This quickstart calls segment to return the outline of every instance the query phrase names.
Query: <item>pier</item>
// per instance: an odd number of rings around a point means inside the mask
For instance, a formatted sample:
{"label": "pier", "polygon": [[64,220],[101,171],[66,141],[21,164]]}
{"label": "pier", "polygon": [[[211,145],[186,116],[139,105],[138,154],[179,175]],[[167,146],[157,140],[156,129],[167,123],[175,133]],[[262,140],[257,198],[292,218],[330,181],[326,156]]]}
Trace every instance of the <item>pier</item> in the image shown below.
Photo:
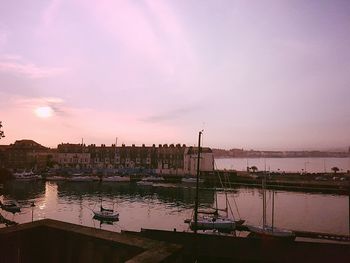
{"label": "pier", "polygon": [[[347,174],[343,177],[347,180],[341,181],[333,181],[331,175],[332,174],[323,175],[325,174],[313,174],[301,175],[298,173],[290,173],[286,174],[272,173],[267,175],[266,176],[266,188],[270,189],[291,191],[314,192],[329,193],[333,194],[348,195],[350,191],[350,175]],[[224,187],[229,188],[238,186],[253,187],[261,188],[261,181],[264,176],[264,173],[251,173],[239,171],[216,170],[214,173],[204,173],[200,176],[205,179],[206,185],[211,186],[219,186],[221,185],[219,177],[221,178]],[[316,180],[315,178],[321,177],[327,180]]]}

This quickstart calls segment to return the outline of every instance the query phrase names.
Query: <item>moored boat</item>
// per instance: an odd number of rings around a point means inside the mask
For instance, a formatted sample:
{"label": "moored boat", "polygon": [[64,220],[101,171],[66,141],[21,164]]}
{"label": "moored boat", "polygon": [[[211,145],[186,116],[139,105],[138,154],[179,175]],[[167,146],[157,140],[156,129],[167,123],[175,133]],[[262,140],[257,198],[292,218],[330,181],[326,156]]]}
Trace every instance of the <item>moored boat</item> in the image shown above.
{"label": "moored boat", "polygon": [[162,177],[158,176],[146,176],[148,177],[144,177],[142,180],[142,181],[155,182],[162,182],[166,180]]}
{"label": "moored boat", "polygon": [[[181,179],[181,182],[184,183],[195,183],[197,182],[195,177],[185,177]],[[204,181],[203,179],[199,179],[199,183],[203,183]]]}
{"label": "moored boat", "polygon": [[253,226],[247,225],[248,228],[251,233],[253,233],[253,235],[262,238],[273,238],[284,239],[288,239],[292,240],[295,239],[295,233],[292,231],[269,226],[262,227],[258,226]]}
{"label": "moored boat", "polygon": [[140,181],[139,181],[135,184],[142,186],[153,186],[153,182],[152,181],[142,180]]}
{"label": "moored boat", "polygon": [[21,210],[19,205],[16,201],[10,200],[8,201],[1,202],[0,200],[0,205],[1,209],[2,209],[9,212],[13,213],[20,212],[20,210]]}
{"label": "moored boat", "polygon": [[49,181],[62,181],[67,179],[66,177],[62,176],[50,176],[46,177],[46,180]]}
{"label": "moored boat", "polygon": [[255,226],[247,225],[248,228],[252,235],[252,236],[260,238],[270,238],[279,239],[290,240],[294,240],[296,236],[294,232],[286,229],[276,228],[274,225],[274,197],[275,193],[276,192],[272,191],[272,213],[271,217],[272,221],[271,225],[267,225],[266,214],[266,206],[267,208],[266,199],[266,174],[265,172],[265,176],[262,180],[262,188],[263,196],[262,194],[263,211],[263,222],[262,226]]}
{"label": "moored boat", "polygon": [[67,178],[68,181],[75,182],[87,182],[98,181],[101,179],[97,176],[86,176],[82,174],[72,174],[72,176]]}
{"label": "moored boat", "polygon": [[130,177],[128,176],[110,176],[108,177],[102,177],[102,181],[105,182],[130,182]]}
{"label": "moored boat", "polygon": [[108,221],[115,221],[119,219],[119,213],[116,213],[112,210],[113,211],[102,209],[99,211],[93,211],[94,215],[95,220],[96,219]]}
{"label": "moored boat", "polygon": [[208,216],[204,216],[197,219],[197,227],[195,221],[193,220],[190,221],[190,226],[191,230],[217,230],[223,232],[231,232],[235,230],[236,226],[236,225],[235,221],[229,218],[219,216],[215,217]]}
{"label": "moored boat", "polygon": [[42,178],[40,175],[35,174],[32,172],[27,172],[23,171],[25,172],[18,172],[13,174],[13,176],[14,176],[16,180],[27,181],[31,181],[43,179]]}

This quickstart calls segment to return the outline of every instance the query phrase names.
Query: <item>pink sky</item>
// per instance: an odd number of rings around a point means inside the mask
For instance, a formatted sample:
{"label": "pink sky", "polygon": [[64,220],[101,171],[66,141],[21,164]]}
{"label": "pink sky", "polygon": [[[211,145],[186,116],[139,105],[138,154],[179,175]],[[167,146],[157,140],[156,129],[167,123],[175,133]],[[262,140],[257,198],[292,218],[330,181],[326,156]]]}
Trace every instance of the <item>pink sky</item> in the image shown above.
{"label": "pink sky", "polygon": [[[347,148],[350,144],[350,108],[348,104],[350,75],[350,3],[346,1],[193,1],[163,1],[153,0],[135,1],[91,0],[15,1],[5,1],[0,10],[0,119],[3,123],[6,136],[0,144],[11,144],[17,139],[29,138],[52,148],[62,142],[79,143],[83,137],[86,143],[112,144],[118,136],[118,143],[134,144],[184,143],[190,145],[196,144],[198,131],[204,129],[204,144],[219,148],[290,149],[326,149],[336,147]],[[37,113],[39,107],[50,107],[50,117],[42,118]]]}

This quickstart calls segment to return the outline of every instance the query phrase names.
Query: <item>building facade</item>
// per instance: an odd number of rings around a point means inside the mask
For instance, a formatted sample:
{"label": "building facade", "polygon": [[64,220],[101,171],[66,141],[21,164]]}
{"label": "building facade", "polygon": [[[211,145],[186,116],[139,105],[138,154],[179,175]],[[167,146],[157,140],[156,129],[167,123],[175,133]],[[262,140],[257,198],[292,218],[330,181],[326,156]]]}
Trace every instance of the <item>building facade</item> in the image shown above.
{"label": "building facade", "polygon": [[[140,146],[131,145],[131,146],[122,145],[118,147],[114,144],[107,146],[103,144],[97,147],[94,143],[90,145],[80,144],[62,143],[57,146],[57,149],[50,149],[39,144],[31,140],[19,140],[13,144],[1,147],[0,155],[1,159],[0,166],[13,169],[26,169],[43,170],[52,167],[71,170],[70,169],[103,171],[110,170],[125,173],[146,172],[155,173],[161,175],[195,175],[197,168],[197,148],[179,144],[163,144],[148,146],[144,145]],[[202,148],[200,166],[201,171],[209,172],[214,170],[214,159],[213,154],[210,148]]]}
{"label": "building facade", "polygon": [[32,140],[17,140],[14,144],[10,144],[3,153],[5,160],[6,164],[4,165],[8,168],[15,170],[39,170],[44,169],[47,167],[49,159],[52,157],[52,151],[48,148],[43,146],[36,142]]}
{"label": "building facade", "polygon": [[[188,174],[193,176],[196,175],[197,171],[198,155],[198,148],[196,147],[189,147],[188,149],[187,147],[184,156],[184,174]],[[200,169],[198,169],[202,172],[210,172],[214,171],[214,157],[213,153],[211,149],[206,147],[202,147],[204,148],[201,148],[200,159]]]}

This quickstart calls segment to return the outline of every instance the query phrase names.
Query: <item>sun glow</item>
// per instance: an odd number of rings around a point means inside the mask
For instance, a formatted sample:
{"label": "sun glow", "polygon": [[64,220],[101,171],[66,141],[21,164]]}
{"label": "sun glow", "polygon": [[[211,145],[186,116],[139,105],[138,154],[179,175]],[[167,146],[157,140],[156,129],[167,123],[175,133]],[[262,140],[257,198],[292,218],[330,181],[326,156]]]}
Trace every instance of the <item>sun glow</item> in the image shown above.
{"label": "sun glow", "polygon": [[43,107],[38,107],[35,109],[35,113],[37,117],[42,118],[48,118],[52,116],[53,114],[53,109],[51,107],[47,106],[41,106]]}

